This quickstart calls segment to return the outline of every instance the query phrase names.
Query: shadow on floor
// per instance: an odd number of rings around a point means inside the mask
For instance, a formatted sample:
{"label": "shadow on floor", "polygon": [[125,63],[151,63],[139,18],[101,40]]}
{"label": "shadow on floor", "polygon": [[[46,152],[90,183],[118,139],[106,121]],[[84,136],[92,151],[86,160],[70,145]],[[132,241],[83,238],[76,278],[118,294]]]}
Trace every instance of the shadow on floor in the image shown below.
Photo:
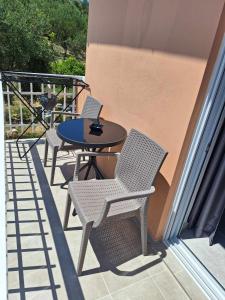
{"label": "shadow on floor", "polygon": [[[51,264],[50,259],[50,252],[52,248],[48,247],[46,237],[49,233],[52,235],[63,278],[68,299],[74,299],[75,294],[77,299],[84,299],[82,291],[73,263],[72,259],[62,227],[52,194],[36,147],[32,148],[30,153],[22,160],[18,158],[16,146],[13,142],[6,143],[6,158],[8,173],[8,181],[11,186],[9,203],[11,204],[8,210],[12,217],[7,221],[8,225],[15,224],[15,231],[8,234],[8,239],[15,238],[16,240],[12,247],[8,243],[8,256],[14,252],[17,256],[17,267],[9,267],[8,272],[9,277],[15,276],[15,272],[18,272],[18,287],[14,288],[9,288],[8,293],[16,296],[19,294],[20,299],[25,300],[28,292],[41,291],[47,290],[51,292],[51,299],[59,299],[57,291],[60,287],[55,281],[52,269],[57,266]],[[26,280],[36,274],[26,273],[32,270],[47,270],[47,274],[49,285],[34,284],[33,287],[30,280],[27,285]],[[44,225],[46,220],[42,219],[40,205],[40,201],[43,201],[51,229],[51,233],[45,232]],[[45,260],[45,264],[39,266],[35,262],[35,256],[40,252],[44,253]],[[29,265],[24,266],[24,253],[34,253],[33,260],[31,260]],[[24,238],[33,238],[33,247],[24,248]],[[19,146],[23,152],[29,144],[25,142]],[[23,192],[28,192],[30,197],[25,197]],[[39,187],[37,190],[36,181],[38,179]],[[33,233],[34,223],[37,230]],[[33,160],[35,172],[31,166]],[[26,211],[26,218],[21,216]],[[29,224],[26,227],[24,232],[24,224]],[[37,194],[38,189],[41,194],[41,196]],[[18,188],[22,185],[23,189]],[[38,237],[40,238],[37,244]]]}
{"label": "shadow on floor", "polygon": [[[75,167],[75,163],[76,157],[74,157],[74,161],[67,163],[69,162],[67,162],[60,166],[60,170],[65,180],[65,181],[70,178],[72,180],[74,173]],[[85,176],[87,171],[87,168],[85,168],[80,172],[79,173],[79,179],[84,179]],[[95,178],[95,172],[92,167],[89,172],[88,179],[92,179]],[[80,167],[81,167],[87,164],[87,160],[85,161],[81,161]],[[59,184],[55,184],[53,185],[57,185]]]}
{"label": "shadow on floor", "polygon": [[141,242],[141,234],[137,224],[137,221],[133,219],[124,219],[117,222],[113,221],[108,222],[96,229],[92,230],[90,240],[92,247],[99,262],[100,268],[83,271],[82,276],[98,272],[104,272],[109,270],[119,276],[133,276],[148,269],[161,262],[166,255],[166,248],[164,244],[155,242],[148,243],[149,255],[156,256],[154,260],[144,265],[140,264],[140,267],[127,271],[124,266],[121,265],[141,255],[142,255]]}
{"label": "shadow on floor", "polygon": [[[14,214],[14,220],[8,220],[16,226],[15,234],[10,232],[9,237],[15,237],[17,248],[9,248],[7,253],[16,253],[18,257],[18,268],[13,267],[9,269],[9,273],[17,271],[19,275],[19,287],[15,289],[9,289],[10,294],[19,294],[21,299],[26,299],[26,294],[30,292],[46,290],[50,291],[52,300],[60,299],[56,291],[61,287],[55,280],[54,275],[53,268],[60,267],[68,299],[84,299],[83,293],[76,272],[71,255],[62,227],[61,222],[49,184],[38,152],[36,147],[32,148],[31,153],[21,161],[18,157],[16,147],[13,142],[7,143],[8,152],[7,160],[9,172],[8,181],[12,186],[10,190],[13,196],[10,200],[14,205],[9,208],[8,212]],[[165,245],[151,241],[149,245],[149,254],[155,258],[146,264],[141,263],[133,270],[127,270],[123,264],[141,255],[141,246],[140,231],[135,220],[129,219],[111,223],[109,221],[97,229],[94,229],[90,237],[90,241],[96,256],[100,264],[100,268],[85,270],[82,275],[83,276],[100,272],[110,271],[119,276],[133,276],[146,270],[161,262],[166,255],[166,250]],[[36,286],[26,285],[25,272],[38,269],[47,269],[49,285],[45,286],[40,285]],[[23,257],[23,252],[36,252],[44,252],[46,264],[36,266],[32,264],[24,266]],[[46,236],[52,235],[54,242],[55,249],[59,262],[59,266],[51,264],[50,257],[51,247],[48,247]],[[39,232],[26,231],[26,233],[21,233],[21,224],[25,223],[34,226],[31,224],[37,224],[39,228]],[[42,208],[39,204],[41,200],[44,205],[44,209],[48,217],[51,232],[45,232],[44,222],[46,222],[41,215]],[[32,236],[34,239],[34,247],[29,249],[23,248],[22,238]],[[63,165],[65,176],[69,176],[74,169],[74,162],[72,163]],[[29,218],[21,220],[19,214],[22,210],[29,213],[35,213],[35,218]],[[18,195],[18,193],[27,189],[29,192],[29,197],[25,198]],[[18,205],[20,203],[28,203],[32,204],[32,208],[25,208],[21,209]],[[35,243],[37,237],[41,237],[41,247]],[[77,230],[82,230],[81,226],[67,229],[74,230],[75,235]],[[21,147],[26,147],[29,145],[25,142]],[[22,170],[26,171],[26,177],[25,179]],[[19,183],[24,187],[19,189]],[[29,190],[24,184],[31,187]],[[34,169],[31,166],[33,163]]]}

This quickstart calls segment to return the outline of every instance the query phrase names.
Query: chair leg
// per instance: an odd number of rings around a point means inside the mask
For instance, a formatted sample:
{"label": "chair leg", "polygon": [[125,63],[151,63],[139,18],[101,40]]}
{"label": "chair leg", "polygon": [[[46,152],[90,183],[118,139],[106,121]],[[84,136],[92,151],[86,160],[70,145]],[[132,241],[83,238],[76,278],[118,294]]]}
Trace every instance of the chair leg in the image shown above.
{"label": "chair leg", "polygon": [[143,210],[141,210],[140,213],[141,230],[141,237],[142,249],[142,253],[144,256],[148,254],[147,245],[147,219],[146,212]]}
{"label": "chair leg", "polygon": [[92,227],[92,223],[87,223],[89,224],[85,224],[83,227],[82,239],[80,249],[78,264],[77,271],[78,276],[80,276],[82,274],[82,270],[85,256],[87,247],[88,241]]}
{"label": "chair leg", "polygon": [[50,185],[52,186],[54,181],[54,177],[55,173],[56,163],[58,148],[54,147],[56,148],[53,148],[52,164],[51,174]]}
{"label": "chair leg", "polygon": [[71,205],[71,198],[68,192],[67,197],[66,208],[64,218],[63,229],[66,230],[68,225],[69,216]]}
{"label": "chair leg", "polygon": [[48,152],[48,148],[49,144],[48,146],[48,141],[46,137],[45,143],[45,147],[44,160],[44,165],[46,168],[47,164],[47,160]]}

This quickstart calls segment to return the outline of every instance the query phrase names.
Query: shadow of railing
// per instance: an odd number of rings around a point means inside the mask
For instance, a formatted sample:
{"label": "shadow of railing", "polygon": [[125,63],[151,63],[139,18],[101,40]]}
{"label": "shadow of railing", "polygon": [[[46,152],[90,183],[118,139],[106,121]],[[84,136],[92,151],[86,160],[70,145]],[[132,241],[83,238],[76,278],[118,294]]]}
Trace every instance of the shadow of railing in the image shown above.
{"label": "shadow of railing", "polygon": [[[7,221],[7,224],[15,224],[15,234],[8,234],[8,238],[16,238],[16,249],[8,249],[8,253],[16,253],[18,258],[18,267],[14,267],[8,268],[8,272],[18,272],[19,280],[19,288],[9,288],[8,293],[10,294],[15,293],[20,294],[20,299],[26,299],[25,294],[27,292],[46,289],[51,290],[53,299],[57,299],[56,289],[61,286],[55,284],[52,271],[53,266],[50,262],[49,251],[52,249],[47,247],[46,235],[49,234],[44,231],[43,223],[44,221],[41,216],[41,209],[39,206],[40,197],[37,197],[37,191],[29,159],[26,157],[25,161],[17,162],[17,157],[14,150],[17,147],[11,142],[7,143],[8,156],[6,161],[9,166],[10,174],[8,174],[8,180],[12,187],[9,191],[12,195],[8,202],[13,202],[13,208],[6,211],[9,213],[13,213],[14,217],[14,221]],[[48,270],[49,286],[30,287],[26,287],[25,283],[24,272],[34,269],[43,269],[43,268]],[[24,267],[23,262],[23,253],[27,252],[31,253],[35,251],[41,251],[44,253],[46,264],[37,266],[28,266]],[[25,249],[22,246],[22,239],[26,237],[31,237],[33,236],[37,236],[41,238],[42,243],[42,247],[38,248],[36,247]],[[36,211],[36,219],[32,219],[20,220],[20,213],[23,211]],[[30,232],[25,234],[21,232],[21,223],[31,223],[30,228]],[[32,202],[35,208],[31,208],[21,209],[19,203],[26,201]],[[27,191],[32,193],[32,197],[26,198],[27,197],[18,198],[18,192],[27,192]],[[40,232],[36,233],[32,232],[32,223],[38,223]],[[30,189],[19,189],[18,186],[25,183],[31,187]],[[27,170],[27,174],[16,174],[14,170]],[[17,176],[22,176],[28,178],[24,181],[17,181]],[[23,165],[20,167],[14,167],[18,163]]]}
{"label": "shadow of railing", "polygon": [[[55,300],[58,299],[57,290],[62,287],[55,282],[53,269],[57,266],[51,263],[50,257],[50,253],[53,249],[49,246],[46,238],[49,233],[45,231],[44,225],[46,221],[41,214],[43,209],[46,211],[57,256],[61,273],[63,278],[64,284],[68,299],[74,299],[75,295],[77,299],[84,299],[82,291],[73,263],[72,259],[62,227],[56,206],[36,147],[32,148],[32,151],[21,161],[16,152],[16,145],[12,142],[6,142],[6,159],[8,175],[8,183],[11,187],[9,189],[9,209],[6,211],[13,217],[6,222],[10,225],[15,224],[15,230],[8,232],[7,239],[15,239],[14,247],[8,245],[8,255],[14,252],[17,256],[17,262],[14,266],[9,265],[8,274],[18,272],[19,284],[15,288],[9,285],[8,294],[19,295],[20,299],[26,300],[26,293],[31,292],[47,290],[51,291],[51,298]],[[47,270],[47,274],[49,285],[43,285],[39,284],[33,285],[31,280],[27,285],[26,277],[29,272],[36,270]],[[44,253],[45,264],[31,263],[28,265],[24,265],[24,253],[33,253],[35,258],[35,253]],[[33,244],[26,248],[24,242],[28,238],[32,238]],[[28,143],[25,143],[20,146],[24,151]],[[26,218],[21,218],[22,213],[29,214]],[[26,230],[24,233],[21,226],[26,226]],[[45,208],[39,206],[42,200]],[[33,230],[34,223],[39,230]],[[37,188],[37,181],[40,186]],[[30,213],[34,217],[29,217]],[[34,167],[32,170],[32,161]],[[28,197],[25,196],[28,191]]]}

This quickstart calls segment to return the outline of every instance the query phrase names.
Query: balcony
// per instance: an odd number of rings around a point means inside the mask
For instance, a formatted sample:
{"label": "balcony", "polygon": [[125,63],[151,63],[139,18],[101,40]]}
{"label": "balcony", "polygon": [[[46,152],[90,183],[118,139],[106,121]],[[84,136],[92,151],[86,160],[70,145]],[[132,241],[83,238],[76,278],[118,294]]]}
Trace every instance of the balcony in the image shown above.
{"label": "balcony", "polygon": [[[160,242],[154,242],[149,237],[149,255],[145,257],[141,254],[140,232],[137,220],[126,220],[114,224],[113,230],[106,225],[92,231],[86,257],[82,276],[78,277],[76,272],[82,229],[78,217],[70,218],[69,229],[64,232],[62,228],[67,190],[59,187],[73,173],[75,162],[75,153],[60,152],[57,164],[54,187],[49,185],[51,159],[48,160],[48,167],[43,168],[44,146],[44,138],[40,140],[22,160],[19,157],[15,140],[5,139],[5,158],[7,186],[7,200],[6,204],[7,216],[7,269],[8,295],[9,299],[105,299],[206,299],[206,297],[166,246]],[[28,149],[34,140],[26,138],[19,145],[21,153]],[[10,90],[4,90],[6,105],[10,114]],[[64,100],[63,107],[67,105],[67,94],[64,89],[62,96]],[[11,128],[15,125],[9,115],[7,128]],[[19,124],[24,127],[22,105]],[[36,96],[31,91],[27,95],[32,98]]]}

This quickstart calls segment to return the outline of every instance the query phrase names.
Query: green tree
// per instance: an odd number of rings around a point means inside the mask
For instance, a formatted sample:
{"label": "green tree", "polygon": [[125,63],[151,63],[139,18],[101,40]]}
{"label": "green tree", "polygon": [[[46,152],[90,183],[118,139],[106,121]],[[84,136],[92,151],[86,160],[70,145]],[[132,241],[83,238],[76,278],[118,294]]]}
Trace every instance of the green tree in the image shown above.
{"label": "green tree", "polygon": [[54,1],[55,5],[53,5],[51,10],[49,10],[49,15],[50,21],[54,34],[55,40],[54,42],[60,45],[64,51],[63,56],[64,60],[68,54],[72,54],[78,59],[84,59],[85,57],[86,44],[87,28],[87,21],[88,17],[87,10],[84,8],[87,6],[82,6],[79,2],[75,1]]}
{"label": "green tree", "polygon": [[50,72],[52,61],[60,59],[67,59],[67,57],[73,56],[80,61],[84,61],[85,57],[87,28],[88,10],[88,4],[77,0],[0,0],[0,58],[0,70],[7,70],[29,71],[40,72]]}
{"label": "green tree", "polygon": [[46,36],[50,28],[49,20],[44,13],[40,9],[35,1],[17,0],[10,1],[4,0],[0,0],[0,37],[1,41],[0,48],[0,54],[2,58],[0,62],[0,68],[3,70],[15,70],[44,71],[48,69],[49,62],[53,59],[53,51],[48,39]]}

